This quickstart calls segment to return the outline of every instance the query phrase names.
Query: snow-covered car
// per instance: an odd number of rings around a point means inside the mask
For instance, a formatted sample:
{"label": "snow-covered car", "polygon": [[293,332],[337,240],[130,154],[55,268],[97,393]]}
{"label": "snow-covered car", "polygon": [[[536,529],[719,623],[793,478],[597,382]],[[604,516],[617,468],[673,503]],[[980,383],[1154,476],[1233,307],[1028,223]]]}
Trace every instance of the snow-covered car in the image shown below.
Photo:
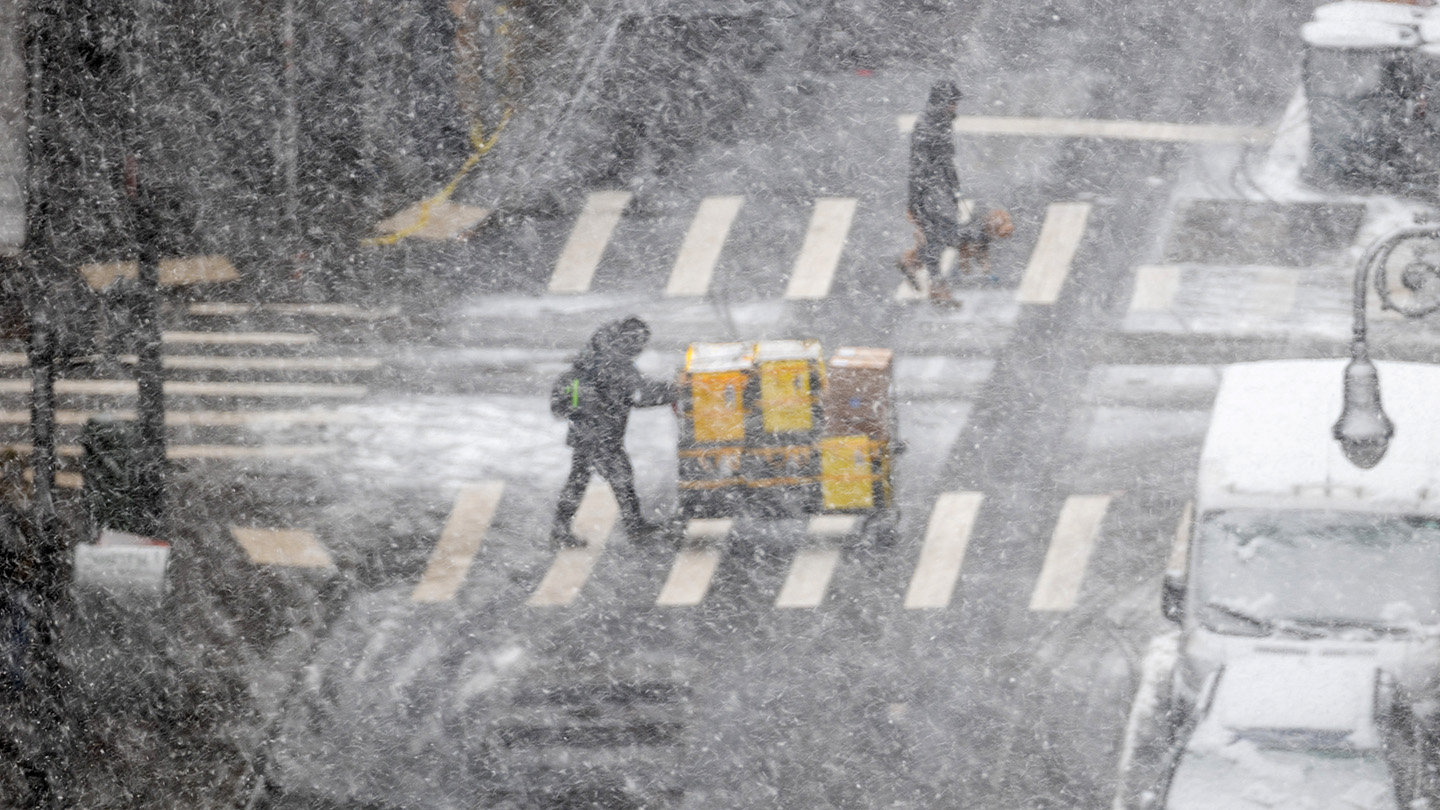
{"label": "snow-covered car", "polygon": [[1440,411],[1433,404],[1440,387],[1440,366],[1402,363],[1378,364],[1386,408],[1396,427],[1387,455],[1372,469],[1361,469],[1347,460],[1331,431],[1342,409],[1342,361],[1282,361],[1238,364],[1224,370],[1201,460],[1193,510],[1179,532],[1165,581],[1163,612],[1181,626],[1180,650],[1171,691],[1172,714],[1181,717],[1194,702],[1203,680],[1220,665],[1258,654],[1364,656],[1389,673],[1412,694],[1435,697],[1440,670],[1440,520]]}
{"label": "snow-covered car", "polygon": [[1425,742],[1405,694],[1370,658],[1313,655],[1260,655],[1227,665],[1209,677],[1183,743],[1175,749],[1166,784],[1151,795],[1151,805],[1169,810],[1409,810],[1430,806],[1425,795]]}

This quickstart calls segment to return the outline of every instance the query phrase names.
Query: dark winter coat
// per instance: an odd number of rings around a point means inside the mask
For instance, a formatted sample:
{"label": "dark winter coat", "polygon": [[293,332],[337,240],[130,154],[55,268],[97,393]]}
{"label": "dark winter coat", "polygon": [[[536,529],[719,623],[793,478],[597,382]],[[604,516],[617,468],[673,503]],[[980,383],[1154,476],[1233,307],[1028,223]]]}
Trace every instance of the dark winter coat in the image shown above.
{"label": "dark winter coat", "polygon": [[907,209],[928,238],[948,245],[956,243],[957,215],[956,207],[960,192],[951,130],[952,121],[947,109],[928,109],[920,118],[911,136]]}
{"label": "dark winter coat", "polygon": [[623,322],[616,322],[603,327],[594,334],[589,345],[575,360],[575,371],[580,381],[578,408],[570,415],[567,444],[573,447],[622,447],[631,408],[655,406],[674,402],[676,397],[675,385],[669,381],[646,379],[635,366],[636,353],[632,354],[616,346]]}

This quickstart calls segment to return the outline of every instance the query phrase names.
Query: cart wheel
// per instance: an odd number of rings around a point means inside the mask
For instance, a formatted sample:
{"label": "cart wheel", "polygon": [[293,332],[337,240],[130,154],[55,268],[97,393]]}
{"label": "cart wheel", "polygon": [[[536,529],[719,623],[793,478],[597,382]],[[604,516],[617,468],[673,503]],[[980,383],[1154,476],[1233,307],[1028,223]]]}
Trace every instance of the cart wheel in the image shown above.
{"label": "cart wheel", "polygon": [[899,514],[897,509],[891,508],[871,513],[866,519],[864,527],[864,537],[867,544],[877,548],[892,548],[898,541]]}

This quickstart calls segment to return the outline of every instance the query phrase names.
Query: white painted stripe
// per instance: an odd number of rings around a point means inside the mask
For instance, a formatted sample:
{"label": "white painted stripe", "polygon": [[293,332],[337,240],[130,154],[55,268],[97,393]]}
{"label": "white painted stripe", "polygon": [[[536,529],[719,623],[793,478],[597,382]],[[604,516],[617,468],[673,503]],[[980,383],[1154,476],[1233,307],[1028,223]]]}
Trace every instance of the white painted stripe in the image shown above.
{"label": "white painted stripe", "polygon": [[828,295],[844,248],[857,203],[854,198],[822,198],[816,201],[808,229],[793,268],[785,294],[786,299],[821,299]]}
{"label": "white painted stripe", "polygon": [[549,284],[550,293],[587,293],[604,251],[624,209],[631,199],[631,193],[622,191],[591,192],[561,253]]}
{"label": "white painted stripe", "polygon": [[[79,473],[59,471],[54,472],[54,486],[63,489],[82,489],[84,485],[84,476]],[[26,483],[33,484],[34,478],[34,470],[30,467],[26,467],[22,476]]]}
{"label": "white painted stripe", "polygon": [[586,541],[587,546],[560,550],[541,582],[527,602],[530,606],[564,606],[572,602],[588,579],[616,522],[618,507],[610,487],[602,480],[595,479],[590,482],[572,525],[575,534]]}
{"label": "white painted stripe", "polygon": [[261,565],[273,565],[293,567],[326,568],[334,566],[331,557],[312,532],[295,529],[262,529],[231,526],[229,531],[245,551],[252,562]]}
{"label": "white painted stripe", "polygon": [[[178,355],[170,355],[163,358],[164,367],[173,369],[239,371],[368,371],[380,367],[380,359],[372,357],[245,357]],[[129,363],[136,362],[134,357],[123,357],[123,361]]]}
{"label": "white painted stripe", "polygon": [[[228,460],[307,457],[335,453],[338,447],[322,445],[267,445],[249,446],[227,445],[167,445],[167,457],[173,460]],[[12,443],[0,445],[0,451],[12,452],[18,455],[29,455],[33,449],[30,443]],[[82,457],[85,450],[79,445],[66,445],[56,446],[56,454],[63,457]]]}
{"label": "white painted stripe", "polygon": [[[366,386],[301,383],[174,381],[164,382],[164,394],[172,396],[188,396],[313,398],[355,398],[364,396],[367,392]],[[55,393],[63,395],[96,396],[136,396],[137,386],[133,380],[82,380],[62,379],[55,382]],[[29,393],[32,383],[27,379],[0,379],[0,393]]]}
{"label": "white painted stripe", "polygon": [[396,305],[379,308],[367,308],[346,304],[324,303],[293,303],[253,304],[222,302],[198,302],[188,305],[188,313],[193,316],[236,317],[262,312],[290,315],[358,320],[379,320],[395,317],[400,314],[400,307]]}
{"label": "white painted stripe", "polygon": [[[165,258],[158,262],[158,282],[160,286],[175,286],[202,283],[213,283],[231,281],[239,278],[239,274],[228,258],[222,255],[203,255],[199,256]],[[79,271],[93,288],[100,289],[118,278],[138,279],[139,266],[137,261],[110,262],[80,265]]]}
{"label": "white painted stripe", "polygon": [[853,515],[835,514],[833,515],[818,515],[810,517],[807,527],[807,536],[814,538],[842,538],[857,533],[861,525],[860,517]]}
{"label": "white painted stripe", "polygon": [[440,538],[432,553],[423,576],[411,595],[412,601],[426,603],[444,602],[453,599],[463,583],[485,535],[490,526],[504,490],[504,481],[492,480],[463,485],[458,494]]}
{"label": "white painted stripe", "polygon": [[677,555],[665,583],[656,601],[657,606],[694,606],[700,604],[707,593],[721,558],[721,550],[713,548],[691,548],[680,551]]}
{"label": "white painted stripe", "polygon": [[323,445],[269,445],[249,446],[227,445],[174,445],[167,447],[167,457],[174,460],[238,460],[307,457],[336,453],[339,447]]}
{"label": "white painted stripe", "polygon": [[1110,495],[1085,495],[1068,497],[1057,521],[1043,567],[1030,601],[1030,609],[1038,611],[1063,611],[1074,608],[1094,544],[1111,499]]}
{"label": "white painted stripe", "polygon": [[199,316],[237,316],[250,314],[259,310],[259,305],[227,302],[196,302],[187,307],[189,314]]}
{"label": "white painted stripe", "polygon": [[737,196],[707,197],[702,201],[681,245],[664,292],[667,297],[703,296],[707,291],[730,229],[743,203],[743,197]]}
{"label": "white painted stripe", "polygon": [[1050,203],[1036,244],[1017,291],[1017,302],[1024,304],[1053,304],[1057,299],[1070,269],[1071,263],[1083,237],[1091,205],[1083,202]]}
{"label": "white painted stripe", "polygon": [[381,320],[398,316],[402,309],[397,305],[379,308],[369,308],[346,304],[332,303],[276,303],[260,305],[262,310],[278,314],[356,320]]}
{"label": "white painted stripe", "polygon": [[162,341],[167,343],[214,345],[302,345],[316,342],[317,336],[311,334],[276,332],[214,332],[192,331],[167,331],[162,333]]}
{"label": "white painted stripe", "polygon": [[[1170,142],[1237,143],[1265,143],[1273,138],[1274,133],[1267,128],[1205,124],[1180,124],[1123,120],[1072,119],[975,116],[960,116],[955,119],[953,128],[956,133],[974,135],[1006,135],[1052,137],[1079,137]],[[919,119],[916,114],[903,114],[896,117],[897,129],[903,136],[912,133]]]}
{"label": "white painted stripe", "polygon": [[1129,308],[1130,312],[1166,312],[1171,310],[1180,285],[1181,268],[1173,265],[1144,265],[1136,267],[1134,288]]}
{"label": "white painted stripe", "polygon": [[[165,355],[162,360],[165,368],[192,370],[252,371],[368,371],[379,367],[380,359],[372,357],[258,357],[199,355]],[[0,367],[28,367],[28,358],[26,354],[19,352],[0,352]],[[122,363],[134,365],[137,361],[136,355],[122,355],[118,358]]]}
{"label": "white painted stripe", "polygon": [[[269,424],[356,424],[363,418],[359,413],[316,409],[310,410],[182,411],[166,411],[165,422],[170,426],[223,427]],[[117,419],[134,420],[137,414],[132,410],[85,411],[80,410],[57,410],[55,416],[58,425],[81,425],[94,416],[103,414]],[[0,424],[29,424],[31,417],[29,410],[0,410]]]}
{"label": "white painted stripe", "polygon": [[692,519],[687,522],[686,529],[686,540],[692,542],[703,542],[711,540],[722,540],[729,534],[733,527],[734,520],[729,518],[720,518],[718,519]]}
{"label": "white painted stripe", "polygon": [[1289,314],[1293,308],[1300,276],[1299,269],[1286,267],[1260,267],[1257,271],[1246,291],[1244,302],[1244,311],[1250,316],[1265,319],[1279,319]]}
{"label": "white painted stripe", "polygon": [[840,557],[840,549],[831,547],[801,549],[792,562],[789,572],[775,603],[775,608],[817,608],[823,599]]}
{"label": "white painted stripe", "polygon": [[1071,119],[977,116],[957,116],[953,127],[957,133],[979,135],[1012,135],[1054,137],[1089,137],[1110,139],[1175,142],[1228,143],[1265,143],[1274,136],[1268,128],[1205,124],[1182,124],[1125,120]]}
{"label": "white painted stripe", "polygon": [[904,605],[907,609],[942,608],[948,606],[959,578],[964,558],[979,510],[984,498],[983,493],[970,491],[955,491],[941,494],[934,504],[920,554],[905,597]]}

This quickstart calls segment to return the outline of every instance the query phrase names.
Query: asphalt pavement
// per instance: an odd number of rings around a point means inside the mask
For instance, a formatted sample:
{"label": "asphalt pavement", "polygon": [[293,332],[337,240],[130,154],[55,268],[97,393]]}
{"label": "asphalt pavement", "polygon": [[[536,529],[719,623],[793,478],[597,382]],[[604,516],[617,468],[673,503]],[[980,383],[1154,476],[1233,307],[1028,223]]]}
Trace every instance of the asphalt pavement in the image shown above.
{"label": "asphalt pavement", "polygon": [[[193,352],[249,361],[172,370],[191,400],[172,399],[172,443],[186,447],[187,515],[205,562],[186,588],[257,656],[242,666],[255,702],[257,803],[281,807],[608,806],[842,808],[1109,806],[1122,733],[1147,639],[1166,627],[1158,612],[1160,571],[1190,488],[1221,364],[1260,357],[1335,355],[1344,344],[1346,275],[1366,241],[1416,208],[1399,200],[1317,192],[1299,183],[1298,28],[1310,9],[1275,2],[1238,9],[1070,3],[932,8],[908,3],[895,15],[861,13],[842,3],[796,22],[805,33],[753,80],[751,113],[727,135],[607,187],[566,189],[558,212],[497,212],[465,242],[404,244],[365,259],[396,271],[381,295],[327,301],[349,308],[256,308],[246,299],[171,303],[173,333],[262,335]],[[581,507],[593,548],[556,554],[543,543],[569,455],[544,403],[550,381],[599,322],[639,314],[655,327],[644,370],[672,374],[689,342],[802,337],[895,349],[901,436],[910,447],[897,469],[900,539],[887,548],[801,521],[742,520],[686,550],[629,542],[602,496]],[[965,91],[956,151],[967,198],[1011,210],[1018,232],[993,251],[993,271],[955,279],[959,309],[938,308],[903,294],[894,261],[912,238],[903,216],[907,123],[936,77],[954,76]],[[675,510],[675,419],[664,409],[636,413],[628,439],[644,502],[661,515]],[[1215,205],[1291,223],[1249,255],[1236,255]],[[1391,353],[1429,357],[1430,333],[1395,330]],[[76,412],[119,395],[102,387],[61,392]]]}

